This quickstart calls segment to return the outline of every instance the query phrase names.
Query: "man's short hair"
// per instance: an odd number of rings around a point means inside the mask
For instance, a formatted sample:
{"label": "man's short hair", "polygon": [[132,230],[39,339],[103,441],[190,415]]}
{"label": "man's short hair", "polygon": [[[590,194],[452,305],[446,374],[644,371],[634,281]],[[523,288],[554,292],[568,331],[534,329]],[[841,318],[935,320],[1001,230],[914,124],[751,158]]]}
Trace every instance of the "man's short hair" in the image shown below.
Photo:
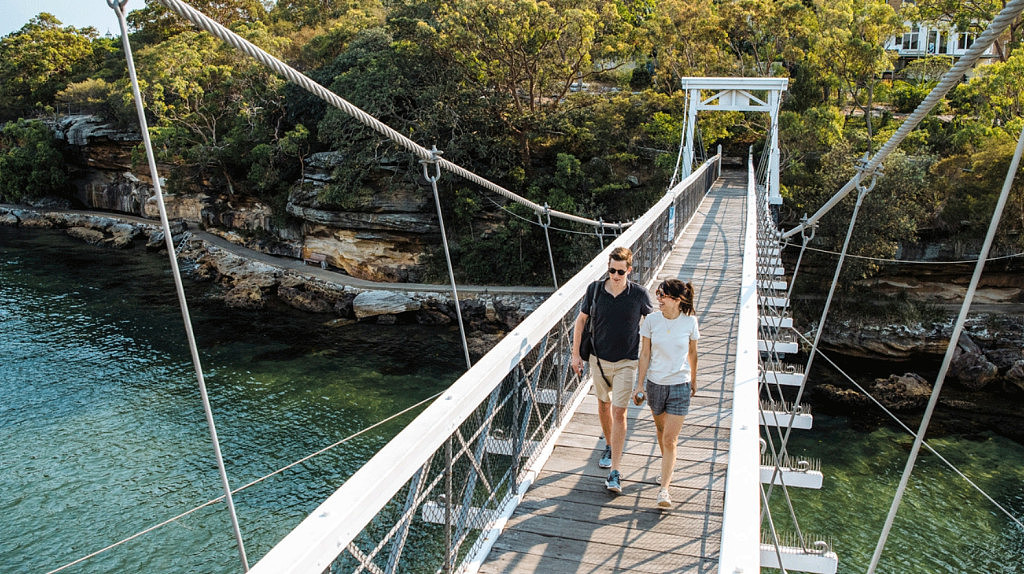
{"label": "man's short hair", "polygon": [[628,267],[632,267],[633,254],[631,250],[625,247],[616,247],[610,254],[610,260],[621,261],[625,262]]}

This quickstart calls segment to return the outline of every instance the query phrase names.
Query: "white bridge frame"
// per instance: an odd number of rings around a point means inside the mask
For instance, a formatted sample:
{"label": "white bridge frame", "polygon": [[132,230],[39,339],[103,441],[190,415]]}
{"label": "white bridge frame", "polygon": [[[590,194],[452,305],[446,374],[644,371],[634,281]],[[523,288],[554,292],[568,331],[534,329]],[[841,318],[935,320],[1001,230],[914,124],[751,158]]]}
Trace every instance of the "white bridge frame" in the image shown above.
{"label": "white bridge frame", "polygon": [[[687,116],[684,134],[683,159],[683,179],[690,175],[695,156],[694,142],[697,113],[701,111],[740,111],[763,112],[770,114],[768,200],[771,205],[778,205],[782,203],[779,187],[779,173],[780,151],[778,143],[778,116],[782,93],[788,88],[788,78],[730,77],[686,77],[681,80],[683,90],[687,92]],[[703,100],[702,90],[715,92],[709,97]]]}

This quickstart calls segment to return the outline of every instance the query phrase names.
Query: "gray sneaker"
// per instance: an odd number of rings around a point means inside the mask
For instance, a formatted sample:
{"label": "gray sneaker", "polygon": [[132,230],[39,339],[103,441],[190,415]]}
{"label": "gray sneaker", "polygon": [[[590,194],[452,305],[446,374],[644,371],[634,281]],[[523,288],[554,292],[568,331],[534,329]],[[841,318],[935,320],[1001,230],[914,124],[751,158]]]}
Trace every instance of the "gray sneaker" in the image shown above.
{"label": "gray sneaker", "polygon": [[618,470],[612,470],[608,476],[606,480],[606,488],[610,491],[614,493],[621,493],[622,491],[620,481],[620,474]]}
{"label": "gray sneaker", "polygon": [[612,455],[610,446],[606,445],[604,449],[603,453],[598,463],[600,468],[610,468],[612,463]]}

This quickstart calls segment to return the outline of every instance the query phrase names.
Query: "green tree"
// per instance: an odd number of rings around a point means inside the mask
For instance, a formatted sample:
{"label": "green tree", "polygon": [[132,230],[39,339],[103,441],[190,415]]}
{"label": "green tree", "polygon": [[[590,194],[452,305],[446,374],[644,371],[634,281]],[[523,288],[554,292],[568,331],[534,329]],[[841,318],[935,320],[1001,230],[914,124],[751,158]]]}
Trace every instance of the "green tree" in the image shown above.
{"label": "green tree", "polygon": [[[186,168],[169,181],[175,184],[206,180],[215,185],[224,185],[231,194],[237,192],[236,184],[247,176],[252,159],[246,156],[259,142],[281,139],[284,118],[283,81],[265,68],[204,32],[185,31],[156,45],[143,48],[137,55],[140,84],[147,109],[156,119],[151,128],[163,160]],[[236,25],[237,32],[273,53],[279,49],[276,38],[261,23]]]}
{"label": "green tree", "polygon": [[11,202],[18,202],[51,195],[63,193],[67,177],[64,160],[50,129],[40,121],[23,119],[5,124],[0,132],[0,197]]}
{"label": "green tree", "polygon": [[719,17],[714,8],[714,4],[697,0],[665,0],[658,3],[653,14],[643,25],[650,37],[656,65],[655,70],[656,84],[660,90],[670,92],[680,89],[679,79],[684,76],[727,75],[732,72],[732,65],[722,48],[725,44],[726,36]]}
{"label": "green tree", "polygon": [[247,175],[249,187],[262,196],[270,198],[281,195],[298,179],[304,176],[304,162],[312,148],[309,130],[300,124],[275,141],[257,144],[247,155],[251,162],[251,166]]}
{"label": "green tree", "polygon": [[[938,226],[947,233],[961,238],[974,245],[979,245],[986,232],[1016,146],[1016,138],[1024,124],[1024,120],[1018,118],[1006,129],[991,129],[964,153],[952,155],[938,162],[931,168],[942,200],[941,211],[937,218]],[[1024,165],[1015,176],[1008,202],[1001,220],[996,239],[996,252],[1020,252],[1024,246]]]}
{"label": "green tree", "polygon": [[384,26],[387,12],[381,0],[349,0],[345,1],[303,0],[292,0],[288,2],[277,2],[271,13],[276,32],[291,39],[291,45],[285,55],[303,69],[315,69],[327,65],[345,51],[350,43],[360,31]]}
{"label": "green tree", "polygon": [[881,80],[882,72],[893,69],[895,55],[884,50],[885,41],[903,28],[902,22],[892,7],[882,0],[837,0],[828,2],[820,1],[818,7],[820,27],[814,41],[813,55],[820,68],[829,72],[849,98],[850,110],[857,109],[862,112],[866,126],[868,147],[872,145],[874,132],[872,120],[875,92]]}
{"label": "green tree", "polygon": [[110,103],[117,99],[118,92],[116,86],[100,78],[91,77],[80,82],[73,82],[55,95],[55,100],[60,110],[76,113],[96,114],[108,119],[114,119],[118,113],[110,109]]}
{"label": "green tree", "polygon": [[[849,254],[873,258],[893,258],[901,244],[915,241],[921,224],[930,220],[936,209],[934,181],[928,169],[936,159],[929,156],[910,156],[898,151],[889,156],[873,190],[866,195],[858,217],[849,250]],[[813,178],[806,179],[802,184],[787,185],[787,204],[794,216],[814,212],[853,176],[856,153],[849,141],[841,141],[822,155]],[[856,200],[856,193],[852,193],[820,220],[815,239],[816,246],[836,252],[841,248]],[[854,280],[869,276],[878,270],[878,263],[864,259],[849,259],[844,266],[843,285],[852,290]],[[814,256],[808,265],[835,266],[835,260],[832,255]],[[820,279],[830,280],[830,276]]]}
{"label": "green tree", "polygon": [[[444,152],[446,158],[494,178],[514,168],[515,148],[499,119],[494,117],[486,100],[480,98],[479,92],[466,88],[461,69],[433,46],[430,28],[419,27],[428,32],[421,37],[395,39],[384,29],[362,31],[345,52],[318,74],[332,90],[378,119],[423,145],[435,145]],[[340,110],[331,109],[324,113],[317,127],[319,141],[344,154],[347,160],[339,179],[343,184],[330,193],[355,193],[371,179],[382,160],[398,171],[389,177],[400,176],[422,181],[420,166],[410,156]],[[303,117],[316,117],[315,108],[310,107]]]}
{"label": "green tree", "polygon": [[35,17],[18,31],[0,38],[0,120],[26,116],[34,110],[38,111],[53,102],[54,95],[74,79],[90,63],[93,53],[91,41],[97,35],[94,28],[63,27],[58,19],[52,15],[44,12]]}
{"label": "green tree", "polygon": [[995,125],[1002,125],[1024,115],[1024,52],[1017,51],[1005,61],[981,68],[978,75],[970,83],[970,88],[978,96],[975,101],[979,103],[975,111],[981,116],[991,120]]}
{"label": "green tree", "polygon": [[595,73],[593,65],[595,52],[609,45],[611,53],[619,50],[611,44],[601,44],[597,41],[605,29],[618,24],[619,14],[611,2],[582,2],[575,0],[555,0],[551,2],[532,0],[461,0],[443,4],[438,15],[439,40],[441,48],[448,51],[465,70],[465,76],[489,102],[495,115],[502,119],[507,130],[518,135],[523,166],[529,166],[531,136],[543,120],[539,116],[560,106],[574,82],[585,81]]}
{"label": "green tree", "polygon": [[[783,111],[779,117],[780,131],[779,139],[782,153],[780,170],[783,192],[788,193],[795,189],[811,185],[821,168],[821,158],[829,150],[842,144],[844,138],[843,131],[843,116],[838,108],[831,106],[818,106],[806,110],[802,113]],[[795,206],[788,200],[783,209],[793,208],[795,212],[794,221],[804,214],[801,210],[815,211],[817,207],[804,204]],[[787,200],[796,198],[789,196]]]}
{"label": "green tree", "polygon": [[776,63],[801,61],[815,29],[813,12],[800,0],[729,0],[719,3],[720,26],[727,33],[727,40],[741,67],[739,75],[768,76],[778,73],[772,67]]}
{"label": "green tree", "polygon": [[[194,24],[155,2],[149,2],[142,8],[129,12],[126,19],[133,34],[133,40],[148,45],[161,43],[182,32],[194,30]],[[226,27],[231,28],[237,24],[263,22],[267,21],[269,1],[261,0],[190,0],[189,5]]]}

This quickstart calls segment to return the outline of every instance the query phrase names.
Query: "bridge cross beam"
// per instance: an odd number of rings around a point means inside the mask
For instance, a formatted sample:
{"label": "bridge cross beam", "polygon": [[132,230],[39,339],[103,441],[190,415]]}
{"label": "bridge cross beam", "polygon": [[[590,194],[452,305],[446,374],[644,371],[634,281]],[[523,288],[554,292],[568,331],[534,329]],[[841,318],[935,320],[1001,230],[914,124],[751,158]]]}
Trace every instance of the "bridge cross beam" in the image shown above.
{"label": "bridge cross beam", "polygon": [[[685,77],[681,79],[683,89],[687,94],[687,110],[682,157],[682,175],[684,179],[691,174],[695,155],[695,135],[697,114],[701,111],[747,111],[768,113],[770,117],[768,169],[768,202],[773,205],[780,205],[782,201],[779,180],[780,149],[778,143],[778,116],[782,93],[788,87],[788,78],[758,77]],[[710,97],[704,99],[702,91],[711,92]]]}

